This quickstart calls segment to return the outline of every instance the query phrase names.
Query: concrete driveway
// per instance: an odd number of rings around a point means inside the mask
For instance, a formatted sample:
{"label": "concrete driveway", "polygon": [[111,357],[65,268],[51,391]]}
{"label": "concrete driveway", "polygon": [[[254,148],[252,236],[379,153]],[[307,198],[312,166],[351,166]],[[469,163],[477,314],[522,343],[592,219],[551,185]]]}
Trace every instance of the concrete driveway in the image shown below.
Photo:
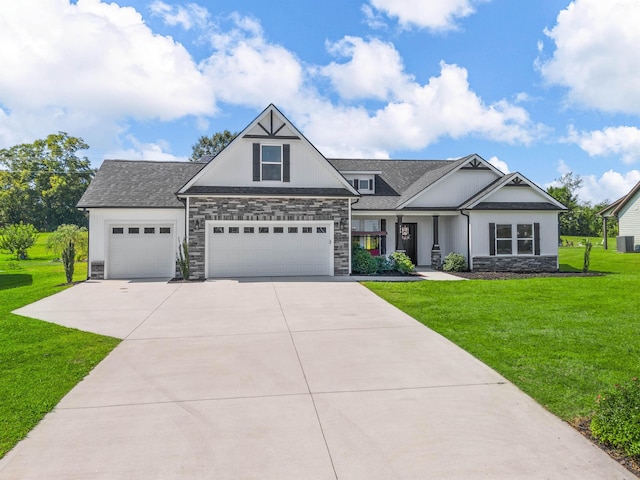
{"label": "concrete driveway", "polygon": [[185,284],[115,281],[87,282],[19,310],[21,314],[126,339],[74,389],[26,438],[0,462],[0,479],[364,479],[634,479],[631,474],[488,367],[353,281],[323,281],[316,279],[259,279],[237,281],[225,280]]}

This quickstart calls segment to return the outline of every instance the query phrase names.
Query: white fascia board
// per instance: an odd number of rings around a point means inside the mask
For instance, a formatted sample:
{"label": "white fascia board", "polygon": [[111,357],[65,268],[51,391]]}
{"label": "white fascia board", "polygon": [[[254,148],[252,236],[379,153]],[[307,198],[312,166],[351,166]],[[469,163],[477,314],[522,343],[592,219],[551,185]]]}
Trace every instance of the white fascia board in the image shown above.
{"label": "white fascia board", "polygon": [[406,216],[432,216],[436,215],[441,216],[457,216],[460,214],[459,210],[439,210],[435,209],[431,210],[418,210],[414,211],[398,210],[360,210],[352,209],[352,216],[356,217],[363,216],[399,216],[397,215]]}
{"label": "white fascia board", "polygon": [[351,199],[355,197],[341,196],[323,196],[301,195],[288,195],[276,194],[266,195],[262,194],[258,195],[244,195],[222,194],[215,195],[213,194],[185,194],[180,196],[180,198],[253,198],[296,198],[311,199],[309,198],[318,199]]}

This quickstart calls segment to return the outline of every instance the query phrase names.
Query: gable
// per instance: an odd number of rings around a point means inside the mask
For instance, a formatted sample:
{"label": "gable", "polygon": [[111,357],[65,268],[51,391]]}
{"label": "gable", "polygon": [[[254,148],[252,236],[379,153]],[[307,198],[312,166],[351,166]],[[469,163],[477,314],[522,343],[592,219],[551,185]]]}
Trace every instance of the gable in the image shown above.
{"label": "gable", "polygon": [[504,175],[475,154],[458,162],[458,164],[439,179],[426,187],[402,206],[406,208],[456,207]]}
{"label": "gable", "polygon": [[624,205],[620,208],[618,213],[618,217],[624,217],[622,216],[633,214],[631,215],[637,216],[640,209],[640,191],[636,191],[635,194],[631,195],[628,199],[625,199]]}
{"label": "gable", "polygon": [[224,188],[235,189],[271,190],[280,192],[304,189],[325,189],[329,191],[342,190],[342,194],[354,196],[358,194],[346,180],[327,160],[286,118],[275,106],[270,105],[215,158],[181,189],[181,193],[206,192],[208,188],[212,191],[221,192]]}
{"label": "gable", "polygon": [[516,172],[505,176],[478,193],[462,204],[460,208],[470,209],[511,210],[563,210],[566,208],[534,183],[530,181],[520,174]]}

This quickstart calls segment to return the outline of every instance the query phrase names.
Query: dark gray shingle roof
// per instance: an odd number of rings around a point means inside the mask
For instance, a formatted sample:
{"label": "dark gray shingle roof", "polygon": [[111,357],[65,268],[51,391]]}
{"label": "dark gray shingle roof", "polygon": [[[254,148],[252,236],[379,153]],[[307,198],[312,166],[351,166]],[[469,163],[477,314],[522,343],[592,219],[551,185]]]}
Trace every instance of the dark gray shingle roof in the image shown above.
{"label": "dark gray shingle roof", "polygon": [[458,166],[468,158],[466,157],[458,160],[396,160],[338,159],[328,159],[331,164],[341,172],[350,171],[374,171],[383,172],[376,176],[375,195],[369,195],[363,194],[358,202],[353,205],[354,210],[383,210],[394,209],[399,205],[424,189]]}
{"label": "dark gray shingle roof", "polygon": [[119,160],[105,160],[91,183],[78,203],[79,208],[105,207],[122,208],[140,207],[161,208],[179,208],[184,206],[174,194],[207,164],[196,162],[131,161]]}

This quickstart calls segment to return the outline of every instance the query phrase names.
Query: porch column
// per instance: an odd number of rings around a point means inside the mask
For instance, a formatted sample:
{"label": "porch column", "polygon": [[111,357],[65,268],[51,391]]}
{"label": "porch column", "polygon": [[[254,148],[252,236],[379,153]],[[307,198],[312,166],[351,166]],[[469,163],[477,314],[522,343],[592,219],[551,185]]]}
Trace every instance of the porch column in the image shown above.
{"label": "porch column", "polygon": [[437,215],[433,216],[433,243],[432,250],[440,250],[439,241],[439,217],[440,216]]}
{"label": "porch column", "polygon": [[441,266],[441,254],[439,242],[439,216],[434,214],[433,219],[433,243],[431,253],[431,269],[439,269]]}
{"label": "porch column", "polygon": [[395,245],[396,245],[395,249],[398,250],[404,250],[404,246],[402,242],[402,238],[401,231],[402,227],[403,215],[397,215],[396,232],[396,238]]}
{"label": "porch column", "polygon": [[603,215],[603,245],[605,250],[609,249],[608,248],[608,240],[607,221],[607,217]]}

